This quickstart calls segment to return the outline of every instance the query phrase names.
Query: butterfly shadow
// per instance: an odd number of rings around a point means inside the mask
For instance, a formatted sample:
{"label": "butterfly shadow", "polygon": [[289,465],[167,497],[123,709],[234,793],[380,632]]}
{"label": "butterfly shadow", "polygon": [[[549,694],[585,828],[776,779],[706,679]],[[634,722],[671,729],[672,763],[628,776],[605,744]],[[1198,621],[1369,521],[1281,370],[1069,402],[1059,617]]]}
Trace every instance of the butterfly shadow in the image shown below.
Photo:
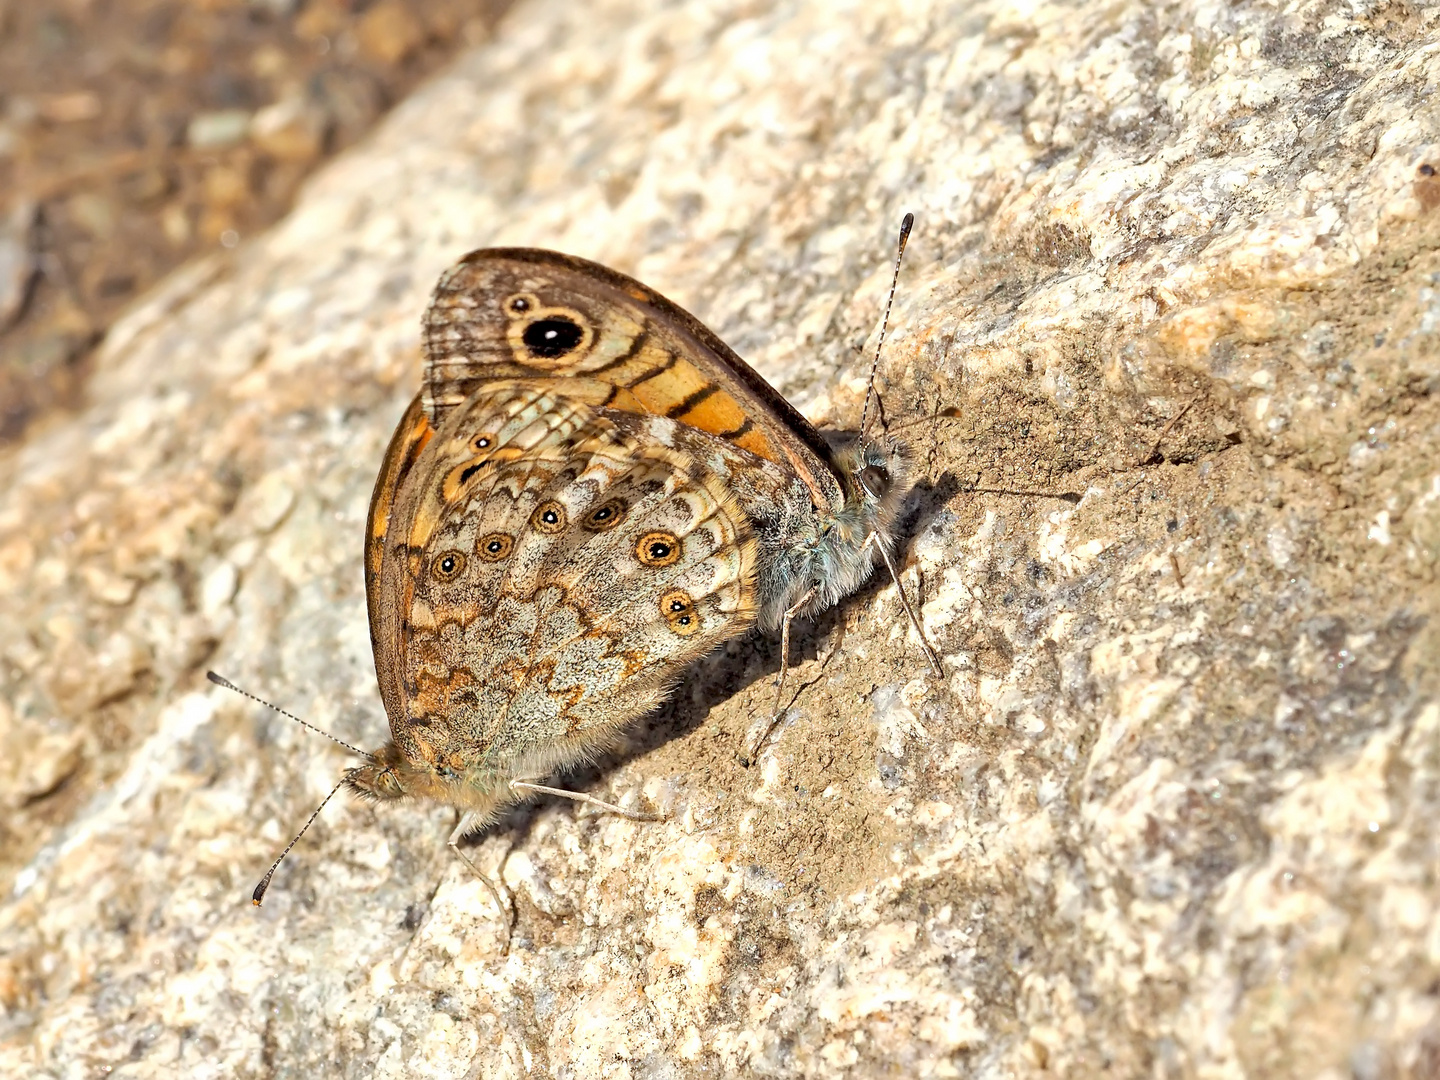
{"label": "butterfly shadow", "polygon": [[[605,795],[606,778],[622,767],[702,728],[716,708],[760,685],[757,703],[763,703],[741,732],[728,731],[725,737],[733,740],[735,767],[747,769],[755,735],[774,737],[770,727],[796,706],[803,708],[808,691],[826,677],[832,661],[842,653],[845,638],[862,624],[859,612],[872,609],[876,596],[893,584],[882,569],[839,605],[791,627],[789,677],[780,703],[782,717],[771,716],[774,697],[772,685],[781,668],[780,636],[753,630],[689,666],[667,703],[623,732],[615,748],[549,778],[546,782],[577,791]],[[957,496],[994,490],[966,484],[948,470],[912,489],[901,517],[897,545],[901,566],[914,566],[906,554],[913,543]],[[511,852],[524,848],[544,809],[569,804],[572,813],[595,813],[558,796],[541,794],[515,805],[480,832],[460,842],[467,849],[488,841],[499,841],[504,850],[498,873]],[[924,604],[931,581],[906,573],[916,608]],[[915,651],[916,670],[925,668],[922,654]]]}

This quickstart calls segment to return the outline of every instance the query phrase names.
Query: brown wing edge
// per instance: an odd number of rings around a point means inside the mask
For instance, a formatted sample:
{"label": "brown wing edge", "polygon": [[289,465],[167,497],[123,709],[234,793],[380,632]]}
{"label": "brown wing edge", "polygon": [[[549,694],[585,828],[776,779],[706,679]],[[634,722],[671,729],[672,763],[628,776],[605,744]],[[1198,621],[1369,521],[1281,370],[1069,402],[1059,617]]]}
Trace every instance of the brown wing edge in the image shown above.
{"label": "brown wing edge", "polygon": [[386,543],[395,509],[395,498],[403,481],[434,433],[423,407],[422,395],[416,395],[397,425],[386,450],[372,494],[367,517],[364,565],[368,620],[377,678],[388,717],[403,716],[403,690],[399,660],[401,634],[395,607],[383,605],[380,590]]}
{"label": "brown wing edge", "polygon": [[[460,265],[492,259],[501,259],[547,267],[556,267],[601,281],[633,302],[654,310],[713,355],[725,369],[723,373],[707,372],[712,375],[727,374],[771,416],[757,418],[767,427],[767,434],[786,449],[797,472],[818,498],[824,487],[813,475],[816,464],[829,473],[829,500],[843,499],[844,483],[830,447],[818,430],[785,398],[698,318],[646,285],[622,273],[586,259],[546,249],[497,247],[474,250],[458,261]],[[705,364],[703,352],[689,359]]]}

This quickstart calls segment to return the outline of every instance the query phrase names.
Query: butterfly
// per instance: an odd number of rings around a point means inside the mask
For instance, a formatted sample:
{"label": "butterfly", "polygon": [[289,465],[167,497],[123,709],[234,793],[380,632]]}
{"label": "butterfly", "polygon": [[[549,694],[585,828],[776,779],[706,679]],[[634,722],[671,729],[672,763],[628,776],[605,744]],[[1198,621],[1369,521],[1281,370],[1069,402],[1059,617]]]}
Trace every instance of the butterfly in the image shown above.
{"label": "butterfly", "polygon": [[782,631],[782,683],[791,621],[823,611],[858,588],[881,560],[900,584],[891,552],[902,502],[912,485],[901,445],[863,437],[836,452],[800,413],[697,319],[640,282],[590,261],[541,249],[491,248],[470,253],[440,278],[423,321],[424,383],[392,435],[373,490],[365,546],[366,595],[374,659],[392,738],[341,780],[358,796],[381,801],[412,797],[435,800],[463,811],[450,843],[481,828],[507,806],[540,791],[599,801],[534,782],[613,747],[625,725],[660,705],[692,662],[754,627]]}

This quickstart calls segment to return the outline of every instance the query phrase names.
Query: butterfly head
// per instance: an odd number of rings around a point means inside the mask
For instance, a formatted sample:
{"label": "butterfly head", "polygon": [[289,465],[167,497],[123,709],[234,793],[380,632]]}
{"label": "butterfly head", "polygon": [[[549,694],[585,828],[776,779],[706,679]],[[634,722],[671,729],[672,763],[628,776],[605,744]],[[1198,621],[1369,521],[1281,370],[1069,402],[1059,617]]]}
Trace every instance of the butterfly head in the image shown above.
{"label": "butterfly head", "polygon": [[348,771],[345,777],[345,784],[356,795],[369,801],[390,801],[418,794],[415,783],[417,770],[405,758],[393,742],[388,742],[371,755],[371,760]]}
{"label": "butterfly head", "polygon": [[836,461],[845,489],[845,503],[841,515],[853,517],[856,524],[866,532],[878,531],[884,534],[889,530],[910,487],[908,454],[900,443],[866,439],[843,448],[836,453]]}
{"label": "butterfly head", "polygon": [[409,798],[428,799],[467,810],[489,811],[502,801],[502,793],[506,790],[504,780],[492,769],[456,769],[439,762],[411,759],[393,742],[388,742],[371,756],[371,760],[348,771],[343,782],[354,794],[369,801],[390,801]]}

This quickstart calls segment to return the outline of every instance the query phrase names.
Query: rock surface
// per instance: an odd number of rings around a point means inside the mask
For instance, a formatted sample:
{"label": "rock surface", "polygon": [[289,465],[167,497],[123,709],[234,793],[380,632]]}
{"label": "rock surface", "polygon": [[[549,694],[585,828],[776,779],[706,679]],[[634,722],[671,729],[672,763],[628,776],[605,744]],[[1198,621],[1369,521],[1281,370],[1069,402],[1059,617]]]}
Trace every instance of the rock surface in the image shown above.
{"label": "rock surface", "polygon": [[[1440,697],[1436,671],[1440,487],[1440,11],[1401,4],[1124,3],[692,4],[519,2],[489,43],[403,105],[377,136],[324,171],[280,227],[166,282],[109,334],[84,413],[33,435],[4,461],[0,526],[5,903],[0,911],[0,1074],[37,1076],[556,1077],[882,1076],[1430,1077],[1440,1068]],[[512,938],[483,885],[444,849],[450,811],[332,801],[282,867],[262,909],[249,889],[349,762],[332,744],[203,680],[208,666],[366,748],[386,736],[366,630],[360,559],[365,506],[386,438],[418,384],[417,319],[437,273],[465,249],[497,243],[560,247],[633,273],[699,314],[817,422],[854,426],[888,274],[889,236],[904,209],[918,214],[885,359],[886,411],[917,455],[907,563],[947,677],[930,676],[889,584],[878,581],[797,638],[790,709],[753,765],[741,760],[768,714],[778,646],[752,636],[704,662],[624,750],[566,783],[667,815],[643,825],[553,799],[513,813],[467,851],[514,899]]]}

